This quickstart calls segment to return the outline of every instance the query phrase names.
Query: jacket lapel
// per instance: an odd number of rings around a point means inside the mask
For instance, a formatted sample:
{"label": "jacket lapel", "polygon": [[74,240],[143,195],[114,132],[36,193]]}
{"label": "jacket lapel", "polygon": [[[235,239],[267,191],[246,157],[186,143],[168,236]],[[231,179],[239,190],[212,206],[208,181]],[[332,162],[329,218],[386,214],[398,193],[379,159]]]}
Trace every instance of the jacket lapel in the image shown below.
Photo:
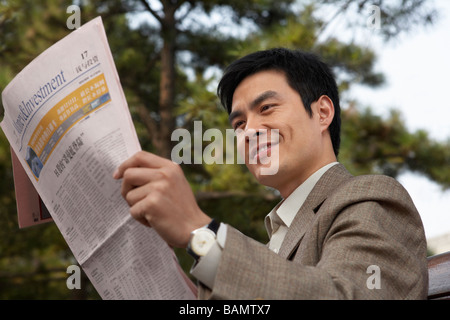
{"label": "jacket lapel", "polygon": [[305,233],[310,227],[316,216],[316,213],[319,209],[321,205],[326,199],[336,188],[339,184],[352,177],[342,164],[337,164],[324,173],[306,199],[304,203],[297,213],[286,235],[279,252],[279,255],[289,260],[298,247]]}

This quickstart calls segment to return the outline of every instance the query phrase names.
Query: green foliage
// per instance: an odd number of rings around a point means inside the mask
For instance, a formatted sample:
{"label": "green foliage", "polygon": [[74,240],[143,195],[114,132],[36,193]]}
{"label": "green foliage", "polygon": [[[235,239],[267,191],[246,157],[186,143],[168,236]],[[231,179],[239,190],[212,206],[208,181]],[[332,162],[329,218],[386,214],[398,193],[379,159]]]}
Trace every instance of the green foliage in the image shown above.
{"label": "green foliage", "polygon": [[440,184],[444,189],[450,187],[449,175],[450,171],[450,142],[438,142],[431,139],[425,131],[421,130],[412,133],[408,131],[401,116],[398,111],[392,110],[390,115],[386,120],[374,114],[370,107],[360,111],[354,106],[342,112],[342,152],[339,160],[345,164],[354,174],[379,173],[395,177],[407,170],[419,173]]}
{"label": "green foliage", "polygon": [[[334,38],[321,39],[321,35],[329,22],[317,17],[320,10],[330,8],[343,13],[360,13],[367,9],[368,2],[359,0],[309,1],[229,0],[187,1],[106,0],[102,1],[81,1],[81,15],[83,24],[97,15],[102,16],[114,58],[143,149],[157,153],[174,144],[169,137],[160,135],[164,113],[161,97],[167,93],[161,86],[162,77],[169,76],[174,89],[169,120],[174,128],[181,127],[193,131],[193,121],[202,120],[202,129],[217,128],[224,132],[229,128],[228,117],[216,98],[215,89],[222,68],[234,59],[252,51],[281,46],[308,50],[318,53],[332,66],[337,76],[340,89],[344,91],[357,82],[372,87],[383,83],[383,75],[374,71],[376,56],[374,52],[353,42],[346,43]],[[47,224],[18,231],[9,148],[9,144],[1,132],[0,137],[0,222],[0,299],[71,298],[95,299],[99,297],[86,280],[80,292],[72,292],[66,288],[66,267],[76,262],[55,224]],[[404,170],[411,170],[425,175],[446,188],[450,187],[450,142],[437,142],[430,139],[425,131],[409,132],[404,125],[400,114],[395,111],[385,120],[369,108],[362,108],[356,103],[343,111],[342,145],[339,159],[354,173],[384,173],[395,177]],[[183,169],[197,197],[200,207],[211,216],[237,227],[244,233],[262,242],[268,241],[263,222],[264,217],[280,199],[276,192],[258,184],[242,164],[209,165],[183,165]],[[70,32],[66,27],[67,7],[72,1],[54,0],[42,2],[28,0],[0,1],[0,90],[24,67],[43,50]],[[388,1],[375,1],[378,6],[388,5],[389,11],[382,15],[384,25],[393,27],[386,29],[385,36],[392,37],[412,26],[409,22],[401,26],[397,21],[432,21],[434,11],[424,10],[425,1],[407,1],[395,3]],[[193,260],[182,250],[175,250],[184,270],[188,271]],[[164,48],[172,50],[175,59],[169,67],[162,62]],[[139,20],[144,11],[149,19]]]}

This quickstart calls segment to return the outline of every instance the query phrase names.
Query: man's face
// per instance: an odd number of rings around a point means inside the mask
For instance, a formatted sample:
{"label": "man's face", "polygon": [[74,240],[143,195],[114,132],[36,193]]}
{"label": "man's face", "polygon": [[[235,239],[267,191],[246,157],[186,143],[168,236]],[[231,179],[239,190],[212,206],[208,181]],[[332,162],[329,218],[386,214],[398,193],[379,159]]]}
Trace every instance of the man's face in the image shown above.
{"label": "man's face", "polygon": [[[323,127],[320,123],[319,111],[316,102],[311,105],[313,113],[311,118],[307,112],[298,93],[288,85],[285,75],[278,71],[273,70],[259,72],[244,79],[238,86],[234,92],[230,117],[230,121],[233,128],[239,131],[250,132],[245,139],[239,139],[245,143],[245,162],[249,170],[260,183],[278,189],[283,197],[287,196],[313,173],[324,165],[320,159],[322,152],[322,137]],[[264,169],[270,165],[274,166],[274,163],[268,164],[263,160],[265,152],[270,156],[277,153],[279,157],[271,157],[278,169],[275,174],[264,174]],[[258,142],[256,150],[252,145],[251,137],[260,132],[259,138],[266,135],[261,141],[269,141],[266,143]],[[273,130],[278,130],[278,139],[272,134]]]}

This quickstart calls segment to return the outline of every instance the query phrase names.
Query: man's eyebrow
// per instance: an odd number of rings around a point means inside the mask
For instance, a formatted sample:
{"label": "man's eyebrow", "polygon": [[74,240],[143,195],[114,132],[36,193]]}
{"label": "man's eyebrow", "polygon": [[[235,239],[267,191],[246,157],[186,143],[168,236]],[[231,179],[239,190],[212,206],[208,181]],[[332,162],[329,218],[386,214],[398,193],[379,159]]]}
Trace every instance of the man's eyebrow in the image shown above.
{"label": "man's eyebrow", "polygon": [[[275,91],[269,90],[262,93],[253,100],[250,104],[250,105],[249,109],[252,110],[266,100],[272,98],[279,98],[279,94]],[[242,115],[242,111],[237,110],[230,113],[229,117],[229,121],[231,124],[235,117]]]}
{"label": "man's eyebrow", "polygon": [[250,105],[250,110],[254,109],[256,107],[266,100],[272,98],[279,98],[279,94],[275,91],[269,90],[262,93],[253,100]]}

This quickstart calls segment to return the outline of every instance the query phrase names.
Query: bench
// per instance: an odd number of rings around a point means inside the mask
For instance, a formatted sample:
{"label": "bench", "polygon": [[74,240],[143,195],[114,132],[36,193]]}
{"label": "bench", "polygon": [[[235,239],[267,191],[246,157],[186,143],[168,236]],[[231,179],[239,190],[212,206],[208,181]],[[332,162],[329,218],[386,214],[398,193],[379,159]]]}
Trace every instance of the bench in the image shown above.
{"label": "bench", "polygon": [[429,285],[428,296],[428,300],[450,300],[450,252],[443,253],[429,257],[428,258]]}

